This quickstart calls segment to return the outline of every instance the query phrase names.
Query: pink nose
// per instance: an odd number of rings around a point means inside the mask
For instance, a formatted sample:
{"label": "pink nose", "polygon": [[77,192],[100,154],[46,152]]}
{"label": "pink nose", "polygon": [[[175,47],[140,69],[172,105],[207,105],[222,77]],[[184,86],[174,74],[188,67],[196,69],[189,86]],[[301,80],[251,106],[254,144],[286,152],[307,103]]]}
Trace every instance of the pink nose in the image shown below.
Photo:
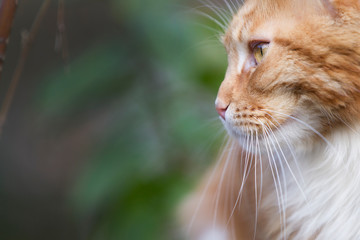
{"label": "pink nose", "polygon": [[225,120],[225,115],[228,108],[228,106],[224,107],[219,106],[221,105],[216,104],[216,110],[221,118]]}

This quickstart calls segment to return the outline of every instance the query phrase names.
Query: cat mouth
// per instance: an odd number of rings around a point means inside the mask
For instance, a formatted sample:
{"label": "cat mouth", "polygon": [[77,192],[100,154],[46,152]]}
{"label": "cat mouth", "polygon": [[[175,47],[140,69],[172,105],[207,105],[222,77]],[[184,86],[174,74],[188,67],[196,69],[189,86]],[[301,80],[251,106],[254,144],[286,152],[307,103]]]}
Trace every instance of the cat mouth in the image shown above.
{"label": "cat mouth", "polygon": [[260,142],[272,137],[272,136],[283,135],[282,131],[284,127],[288,127],[294,123],[296,118],[293,114],[283,119],[275,119],[273,116],[269,117],[258,118],[254,117],[254,119],[243,121],[227,120],[221,119],[228,133],[237,139],[241,141],[248,141],[252,139],[260,141]]}

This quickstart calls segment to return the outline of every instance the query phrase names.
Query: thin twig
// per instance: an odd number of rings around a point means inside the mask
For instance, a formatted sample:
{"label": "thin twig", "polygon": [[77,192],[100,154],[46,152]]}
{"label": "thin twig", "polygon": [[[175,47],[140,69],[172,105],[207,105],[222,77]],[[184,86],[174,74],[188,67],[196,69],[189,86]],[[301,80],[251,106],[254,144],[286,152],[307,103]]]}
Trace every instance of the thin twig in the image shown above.
{"label": "thin twig", "polygon": [[44,0],[40,9],[31,27],[30,31],[27,35],[23,40],[23,44],[19,60],[9,86],[9,88],[5,96],[5,98],[1,108],[0,115],[0,135],[1,135],[3,127],[7,117],[8,112],[12,102],[15,92],[17,86],[24,67],[24,65],[28,56],[29,51],[37,33],[40,27],[42,21],[50,5],[51,0]]}
{"label": "thin twig", "polygon": [[3,67],[3,64],[5,60],[5,58],[6,48],[8,43],[11,30],[13,21],[15,14],[17,6],[17,0],[4,0],[0,1],[0,78]]}
{"label": "thin twig", "polygon": [[68,60],[69,54],[68,50],[67,37],[65,21],[65,7],[64,0],[59,0],[58,3],[57,25],[57,32],[55,46],[55,50],[59,52],[61,51],[62,57],[66,65],[68,64]]}

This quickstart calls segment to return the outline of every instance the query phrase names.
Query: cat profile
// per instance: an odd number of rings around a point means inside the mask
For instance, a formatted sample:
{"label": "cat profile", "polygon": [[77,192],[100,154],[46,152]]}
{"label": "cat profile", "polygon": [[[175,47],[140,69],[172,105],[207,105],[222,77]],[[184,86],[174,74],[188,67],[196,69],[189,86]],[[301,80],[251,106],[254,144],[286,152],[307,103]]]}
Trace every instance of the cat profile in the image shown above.
{"label": "cat profile", "polygon": [[215,104],[221,120],[230,137],[221,157],[204,178],[197,190],[188,197],[181,209],[181,220],[188,226],[186,240],[270,240],[281,239],[304,240],[360,240],[360,0],[247,0],[235,14],[222,39],[228,55],[228,66],[224,80],[221,84]]}

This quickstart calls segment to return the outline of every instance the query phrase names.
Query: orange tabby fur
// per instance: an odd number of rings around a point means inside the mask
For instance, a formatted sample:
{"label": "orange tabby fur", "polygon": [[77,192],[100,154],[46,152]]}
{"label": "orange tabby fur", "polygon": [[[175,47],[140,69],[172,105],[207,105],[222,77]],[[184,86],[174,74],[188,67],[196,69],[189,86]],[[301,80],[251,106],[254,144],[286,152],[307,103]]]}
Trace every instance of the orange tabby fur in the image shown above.
{"label": "orange tabby fur", "polygon": [[[259,136],[265,132],[263,125],[274,131],[291,121],[286,115],[292,115],[296,109],[305,114],[316,114],[316,130],[326,137],[338,128],[344,127],[344,121],[350,125],[360,123],[360,1],[350,0],[248,0],[234,17],[223,39],[229,58],[229,65],[225,78],[220,87],[216,104],[218,108],[227,110],[226,121],[227,129],[235,140],[240,135],[254,133]],[[231,140],[217,166],[207,174],[199,188],[185,203],[181,212],[183,221],[192,225],[187,239],[206,239],[201,237],[206,230],[215,226],[227,231],[226,239],[246,240],[255,239],[280,239],[282,225],[276,207],[266,207],[267,201],[257,202],[260,192],[260,165],[256,156],[250,151],[244,153],[237,141]],[[253,41],[270,42],[269,50],[261,63],[252,66],[251,53],[249,45]],[[322,140],[318,134],[305,135],[300,139],[310,146]],[[266,196],[276,193],[272,182],[264,181],[261,195]],[[301,231],[301,221],[299,226],[285,237],[290,240]],[[320,227],[308,240],[315,239],[322,230]],[[288,207],[286,213],[290,215],[299,210]],[[262,178],[267,179],[271,173],[264,171]],[[239,51],[239,47],[243,50],[246,54]],[[266,206],[260,209],[259,204]],[[259,211],[256,216],[257,207]]]}

